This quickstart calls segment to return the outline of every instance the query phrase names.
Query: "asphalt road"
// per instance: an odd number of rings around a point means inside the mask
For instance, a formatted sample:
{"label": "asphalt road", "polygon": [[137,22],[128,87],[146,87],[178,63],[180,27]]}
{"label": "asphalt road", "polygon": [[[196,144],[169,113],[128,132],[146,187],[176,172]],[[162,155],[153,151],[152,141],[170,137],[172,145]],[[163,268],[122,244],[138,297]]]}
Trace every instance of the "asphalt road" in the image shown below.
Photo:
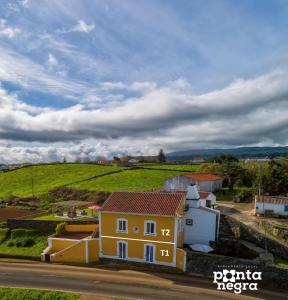
{"label": "asphalt road", "polygon": [[0,260],[0,286],[33,288],[53,290],[70,291],[86,294],[139,299],[193,299],[197,300],[216,299],[265,299],[278,300],[287,299],[287,295],[265,290],[255,291],[249,295],[237,295],[233,293],[220,292],[216,290],[210,279],[203,278],[178,274],[168,274],[148,272],[143,272],[127,270],[115,270],[99,268],[93,268],[48,264],[37,262],[20,262]]}

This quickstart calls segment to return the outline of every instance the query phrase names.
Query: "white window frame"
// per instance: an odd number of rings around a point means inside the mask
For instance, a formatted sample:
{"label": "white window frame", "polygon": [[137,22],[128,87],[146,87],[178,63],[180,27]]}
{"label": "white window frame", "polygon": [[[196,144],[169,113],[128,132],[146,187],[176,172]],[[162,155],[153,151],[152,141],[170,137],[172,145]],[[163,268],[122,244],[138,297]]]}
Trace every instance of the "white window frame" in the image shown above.
{"label": "white window frame", "polygon": [[[117,241],[117,258],[120,259],[127,260],[128,258],[128,242],[121,240],[122,241]],[[121,258],[119,254],[120,254],[119,248],[120,250],[120,245],[118,244],[122,243],[125,244],[125,248],[126,252],[125,254],[125,258]]]}
{"label": "white window frame", "polygon": [[[128,220],[124,218],[118,218],[117,221],[117,233],[128,233]],[[126,222],[126,230],[120,230],[119,225],[120,222]]]}
{"label": "white window frame", "polygon": [[[155,263],[156,259],[156,246],[153,244],[145,243],[144,246],[144,262],[147,263]],[[146,246],[151,246],[153,249],[153,261],[151,262],[146,260]]]}
{"label": "white window frame", "polygon": [[[156,221],[150,220],[145,220],[144,223],[144,235],[149,236],[156,236],[157,234],[157,232]],[[147,224],[149,223],[153,223],[154,225],[154,233],[151,233],[147,232]]]}

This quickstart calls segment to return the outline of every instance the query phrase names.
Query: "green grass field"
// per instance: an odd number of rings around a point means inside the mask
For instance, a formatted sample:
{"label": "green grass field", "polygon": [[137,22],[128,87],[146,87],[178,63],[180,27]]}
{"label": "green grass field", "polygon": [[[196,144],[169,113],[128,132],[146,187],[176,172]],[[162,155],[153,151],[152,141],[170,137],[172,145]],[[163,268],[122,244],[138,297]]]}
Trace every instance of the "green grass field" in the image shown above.
{"label": "green grass field", "polygon": [[162,189],[164,181],[168,177],[177,175],[182,173],[178,171],[172,171],[141,169],[136,169],[134,170],[127,170],[123,172],[109,175],[109,176],[100,177],[92,180],[86,181],[76,184],[71,185],[71,187],[91,191],[105,191],[109,192],[116,191],[150,191],[154,189]]}
{"label": "green grass field", "polygon": [[201,165],[187,165],[167,164],[141,164],[143,165],[138,165],[145,168],[158,169],[164,169],[175,170],[191,172],[199,172]]}
{"label": "green grass field", "polygon": [[103,166],[88,164],[56,164],[52,165],[43,165],[28,167],[5,173],[0,173],[0,198],[6,199],[12,195],[22,197],[32,196],[32,177],[34,182],[34,194],[37,195],[45,193],[54,188],[88,178],[99,175],[123,169],[115,166]]}
{"label": "green grass field", "polygon": [[[47,239],[50,234],[46,233],[38,232],[34,230],[18,229],[13,229],[10,236],[5,241],[0,244],[0,255],[2,254],[6,255],[17,256],[22,257],[20,256],[35,258],[39,258],[40,255],[47,246]],[[26,246],[22,244],[26,242]],[[31,240],[33,241],[31,245]]]}
{"label": "green grass field", "polygon": [[79,299],[80,295],[75,293],[71,293],[63,292],[37,290],[33,289],[13,288],[0,288],[0,299],[3,300],[21,300],[25,299],[30,300],[75,300]]}
{"label": "green grass field", "polygon": [[[105,166],[89,164],[48,164],[46,165],[39,165],[23,168],[13,171],[4,173],[0,173],[0,198],[8,200],[11,196],[26,197],[33,195],[32,180],[33,178],[34,195],[39,195],[44,194],[53,189],[65,185],[79,189],[91,191],[101,191],[108,192],[120,190],[121,191],[149,191],[155,189],[161,189],[166,178],[184,173],[180,171],[194,172],[199,170],[200,165],[162,165],[160,164],[146,165],[144,169],[130,169],[114,166]],[[105,174],[109,175],[88,180],[89,178]],[[111,174],[109,172],[123,171],[119,173]],[[160,170],[151,170],[148,168],[158,169]]]}

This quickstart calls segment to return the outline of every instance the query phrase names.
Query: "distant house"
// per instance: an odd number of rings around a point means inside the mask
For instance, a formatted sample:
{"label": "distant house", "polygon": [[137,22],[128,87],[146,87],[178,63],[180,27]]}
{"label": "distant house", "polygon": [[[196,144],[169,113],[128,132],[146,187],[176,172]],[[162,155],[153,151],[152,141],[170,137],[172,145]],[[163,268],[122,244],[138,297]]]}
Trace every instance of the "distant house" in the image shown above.
{"label": "distant house", "polygon": [[255,214],[274,214],[282,216],[288,216],[288,197],[276,196],[256,196],[255,199]]}
{"label": "distant house", "polygon": [[217,241],[219,233],[220,217],[220,212],[212,208],[209,208],[203,205],[200,194],[197,189],[196,185],[189,185],[186,198],[185,226],[184,227],[184,244],[192,245],[193,244],[203,244],[208,245],[212,242]]}
{"label": "distant house", "polygon": [[222,188],[222,184],[223,180],[222,178],[213,174],[203,173],[190,173],[192,174],[187,174],[175,176],[167,179],[164,183],[164,190],[168,192],[170,192],[180,190],[187,190],[188,186],[192,185],[190,184],[195,184],[197,187],[198,191],[207,192],[213,192],[218,190]]}
{"label": "distant house", "polygon": [[138,159],[133,158],[128,161],[130,163],[139,163],[140,160]]}
{"label": "distant house", "polygon": [[158,162],[158,156],[134,156],[129,160],[134,159],[139,161],[137,162],[150,162],[150,163],[154,162]]}
{"label": "distant house", "polygon": [[201,163],[205,162],[204,158],[200,156],[196,156],[192,158],[191,163]]}

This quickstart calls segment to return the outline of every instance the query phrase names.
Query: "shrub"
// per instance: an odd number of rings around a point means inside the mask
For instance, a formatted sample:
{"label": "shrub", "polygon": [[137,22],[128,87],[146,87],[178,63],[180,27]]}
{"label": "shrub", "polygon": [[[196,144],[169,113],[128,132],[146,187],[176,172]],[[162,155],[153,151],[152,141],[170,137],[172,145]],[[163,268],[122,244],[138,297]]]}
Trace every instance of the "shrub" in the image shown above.
{"label": "shrub", "polygon": [[10,240],[7,244],[8,247],[13,247],[15,245],[14,242],[15,241]]}
{"label": "shrub", "polygon": [[62,223],[60,223],[56,226],[55,233],[54,235],[57,236],[61,235],[65,230],[65,227],[66,223],[64,222]]}
{"label": "shrub", "polygon": [[31,229],[13,229],[11,232],[11,239],[14,239],[26,237],[37,236],[41,235],[41,233],[39,231]]}
{"label": "shrub", "polygon": [[22,247],[30,247],[34,245],[35,243],[35,241],[34,240],[30,238],[25,238],[27,239],[22,240],[21,245],[22,243]]}
{"label": "shrub", "polygon": [[0,243],[2,243],[7,237],[9,230],[8,228],[0,228]]}
{"label": "shrub", "polygon": [[17,248],[22,247],[22,241],[20,240],[18,240],[14,243],[16,243],[16,246]]}

